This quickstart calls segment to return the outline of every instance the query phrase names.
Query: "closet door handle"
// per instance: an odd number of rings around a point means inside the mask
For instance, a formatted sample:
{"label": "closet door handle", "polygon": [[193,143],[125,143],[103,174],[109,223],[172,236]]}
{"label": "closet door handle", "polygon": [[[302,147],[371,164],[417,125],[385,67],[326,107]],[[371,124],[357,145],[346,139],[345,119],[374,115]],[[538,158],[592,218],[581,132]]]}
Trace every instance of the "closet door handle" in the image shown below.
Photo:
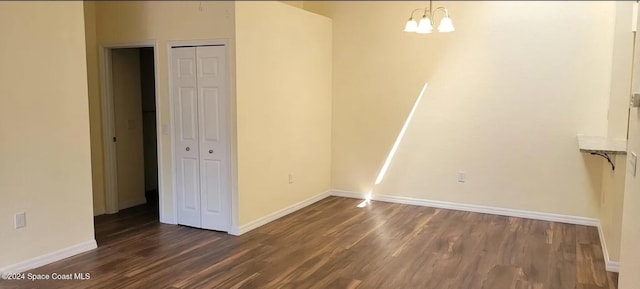
{"label": "closet door handle", "polygon": [[209,151],[209,154],[212,154],[214,152],[211,148]]}
{"label": "closet door handle", "polygon": [[186,150],[187,152],[190,151],[190,147],[186,147]]}

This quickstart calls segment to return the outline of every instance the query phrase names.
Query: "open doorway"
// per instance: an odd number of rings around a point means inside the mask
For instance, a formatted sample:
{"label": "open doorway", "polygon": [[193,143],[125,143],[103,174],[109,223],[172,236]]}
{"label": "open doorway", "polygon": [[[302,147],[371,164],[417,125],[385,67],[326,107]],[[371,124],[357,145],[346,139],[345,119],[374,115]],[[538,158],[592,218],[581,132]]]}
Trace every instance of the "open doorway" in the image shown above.
{"label": "open doorway", "polygon": [[103,121],[105,144],[106,213],[111,214],[124,210],[129,211],[146,211],[157,223],[159,207],[158,156],[156,93],[155,48],[147,46],[115,47],[104,48],[103,53]]}

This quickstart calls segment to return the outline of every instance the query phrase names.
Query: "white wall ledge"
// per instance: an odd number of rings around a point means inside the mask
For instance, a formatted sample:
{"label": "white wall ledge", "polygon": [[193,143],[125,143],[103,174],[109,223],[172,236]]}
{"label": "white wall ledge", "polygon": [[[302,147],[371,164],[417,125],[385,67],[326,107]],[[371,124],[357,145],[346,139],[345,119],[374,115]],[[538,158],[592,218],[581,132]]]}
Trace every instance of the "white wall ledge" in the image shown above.
{"label": "white wall ledge", "polygon": [[578,135],[578,142],[580,150],[584,152],[596,152],[607,153],[626,154],[627,140],[619,138],[610,138],[603,136],[596,136]]}

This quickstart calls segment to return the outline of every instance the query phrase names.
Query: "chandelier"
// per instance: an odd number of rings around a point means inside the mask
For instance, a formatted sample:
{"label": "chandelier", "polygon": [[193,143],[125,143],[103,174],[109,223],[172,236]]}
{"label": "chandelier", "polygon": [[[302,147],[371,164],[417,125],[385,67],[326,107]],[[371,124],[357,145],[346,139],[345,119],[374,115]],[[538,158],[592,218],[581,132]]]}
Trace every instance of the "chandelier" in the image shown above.
{"label": "chandelier", "polygon": [[[455,31],[451,18],[449,16],[449,10],[443,7],[439,7],[435,9],[432,9],[432,1],[429,1],[429,7],[421,8],[413,10],[408,21],[406,23],[404,31],[407,32],[414,32],[424,34],[432,33],[434,24],[433,20],[437,12],[443,12],[443,15],[438,26],[438,32],[451,32]],[[419,22],[414,19],[414,14],[418,11],[423,11],[423,15]]]}

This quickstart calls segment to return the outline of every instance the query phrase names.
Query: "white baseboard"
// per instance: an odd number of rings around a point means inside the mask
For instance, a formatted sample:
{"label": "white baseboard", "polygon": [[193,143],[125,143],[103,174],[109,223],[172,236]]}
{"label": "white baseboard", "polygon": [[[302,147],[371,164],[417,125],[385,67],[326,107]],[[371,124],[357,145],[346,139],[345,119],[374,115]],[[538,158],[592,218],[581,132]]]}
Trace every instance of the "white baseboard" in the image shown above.
{"label": "white baseboard", "polygon": [[620,271],[620,263],[616,261],[606,261],[605,266],[606,264],[606,271],[611,272],[619,273]]}
{"label": "white baseboard", "polygon": [[590,218],[574,216],[540,212],[503,208],[469,204],[456,203],[452,202],[427,200],[405,197],[382,195],[373,195],[372,200],[413,205],[455,210],[489,214],[522,218],[546,221],[597,227],[599,224],[599,220],[595,218]]}
{"label": "white baseboard", "polygon": [[[549,213],[537,212],[522,210],[494,207],[479,205],[466,204],[442,201],[437,201],[414,198],[397,196],[383,195],[377,195],[375,194],[371,196],[371,200],[412,205],[463,211],[498,215],[516,217],[539,220],[573,224],[597,227],[600,223],[598,219]],[[364,199],[366,194],[362,193],[335,190],[330,193],[334,196]]]}
{"label": "white baseboard", "polygon": [[611,260],[609,255],[605,237],[604,236],[604,232],[601,225],[599,224],[598,223],[598,228],[599,236],[603,253],[603,254],[605,261],[606,270],[610,272],[614,272],[619,273],[620,263],[617,261],[613,261]]}
{"label": "white baseboard", "polygon": [[81,253],[92,250],[97,248],[97,244],[95,240],[90,240],[85,242],[78,244],[56,251],[43,255],[18,263],[0,268],[0,274],[11,273],[18,273],[43,266]]}
{"label": "white baseboard", "polygon": [[327,191],[322,193],[277,211],[263,217],[250,222],[237,228],[232,228],[229,232],[229,234],[238,236],[246,233],[257,228],[301,209],[317,202],[330,196],[331,191]]}
{"label": "white baseboard", "polygon": [[368,194],[364,193],[360,193],[347,191],[337,190],[332,190],[330,193],[331,196],[342,197],[349,198],[362,199],[366,199]]}
{"label": "white baseboard", "polygon": [[119,210],[123,210],[128,208],[144,204],[146,204],[146,199],[144,196],[141,198],[125,201],[119,202]]}

